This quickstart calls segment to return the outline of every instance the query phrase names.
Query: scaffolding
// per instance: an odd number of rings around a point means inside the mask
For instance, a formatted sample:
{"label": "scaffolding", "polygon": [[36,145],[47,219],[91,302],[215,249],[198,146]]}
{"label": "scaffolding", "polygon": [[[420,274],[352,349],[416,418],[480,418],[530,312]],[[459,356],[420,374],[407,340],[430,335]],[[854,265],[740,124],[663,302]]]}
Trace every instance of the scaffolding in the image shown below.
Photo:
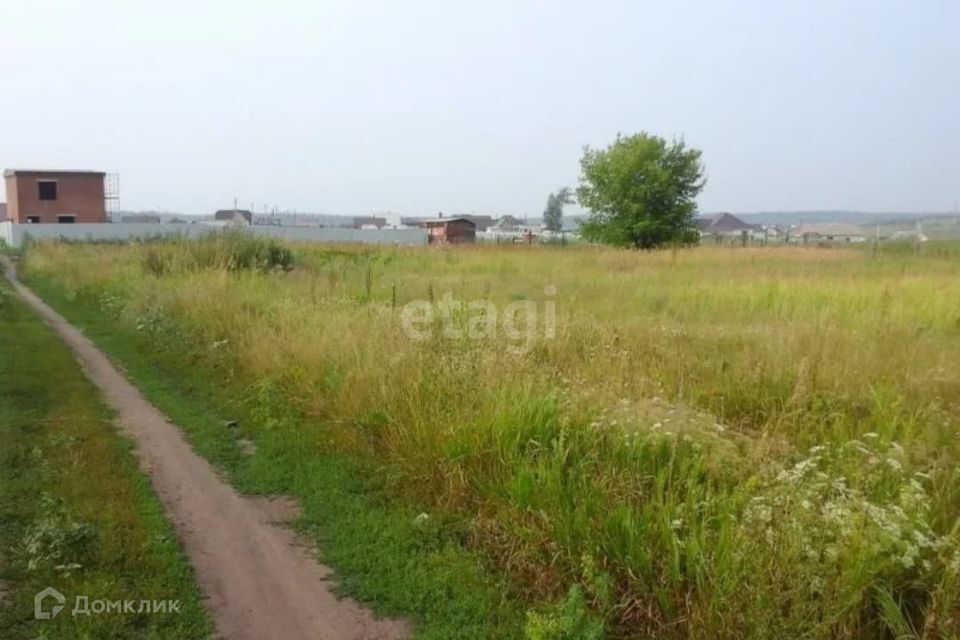
{"label": "scaffolding", "polygon": [[119,174],[115,173],[106,173],[104,180],[104,198],[106,214],[108,220],[116,222],[116,218],[119,214],[120,198],[120,187]]}

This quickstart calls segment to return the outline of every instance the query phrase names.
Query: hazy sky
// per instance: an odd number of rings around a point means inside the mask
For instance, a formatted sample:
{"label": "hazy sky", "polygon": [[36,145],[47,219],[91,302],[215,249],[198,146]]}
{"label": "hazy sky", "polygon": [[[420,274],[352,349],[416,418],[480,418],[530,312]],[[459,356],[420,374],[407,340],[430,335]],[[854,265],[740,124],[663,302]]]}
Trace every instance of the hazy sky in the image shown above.
{"label": "hazy sky", "polygon": [[620,131],[682,136],[703,151],[710,183],[699,201],[704,211],[793,209],[952,210],[960,195],[960,3],[956,0],[762,0],[749,1],[368,0],[192,0],[3,0],[0,9],[0,167],[100,169],[120,174],[122,208],[155,208],[201,214],[233,203],[350,214],[389,210],[412,214],[455,212],[539,214],[550,189],[576,183],[581,145],[605,145]]}

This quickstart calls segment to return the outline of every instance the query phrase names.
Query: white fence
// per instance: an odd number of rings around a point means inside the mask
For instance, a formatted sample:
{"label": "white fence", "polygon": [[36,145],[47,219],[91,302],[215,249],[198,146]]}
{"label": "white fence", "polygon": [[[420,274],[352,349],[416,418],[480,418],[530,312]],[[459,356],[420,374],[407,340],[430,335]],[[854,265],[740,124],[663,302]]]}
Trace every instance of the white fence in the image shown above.
{"label": "white fence", "polygon": [[293,241],[363,243],[397,244],[414,245],[426,245],[428,240],[426,231],[422,229],[360,229],[338,228],[267,226],[250,226],[241,228],[261,237],[269,237]]}
{"label": "white fence", "polygon": [[[49,239],[61,239],[79,241],[89,241],[147,239],[164,237],[196,238],[209,233],[222,231],[224,227],[195,223],[176,224],[124,223],[32,224],[17,224],[7,221],[0,223],[0,238],[9,246],[17,248],[29,237],[36,240]],[[281,227],[251,226],[235,228],[254,235],[293,241],[422,245],[427,244],[427,233],[421,229],[381,229],[377,230],[309,227]]]}

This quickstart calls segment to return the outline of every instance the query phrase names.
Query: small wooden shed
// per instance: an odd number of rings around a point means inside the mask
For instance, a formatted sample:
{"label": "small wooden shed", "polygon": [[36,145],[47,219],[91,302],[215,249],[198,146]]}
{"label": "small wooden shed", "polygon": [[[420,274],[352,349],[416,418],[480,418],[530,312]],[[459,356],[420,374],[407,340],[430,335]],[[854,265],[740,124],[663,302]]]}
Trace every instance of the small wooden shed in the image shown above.
{"label": "small wooden shed", "polygon": [[427,230],[429,244],[442,243],[458,244],[463,243],[474,243],[476,239],[476,224],[470,219],[463,217],[453,217],[449,218],[442,218],[428,219],[421,221],[421,226]]}

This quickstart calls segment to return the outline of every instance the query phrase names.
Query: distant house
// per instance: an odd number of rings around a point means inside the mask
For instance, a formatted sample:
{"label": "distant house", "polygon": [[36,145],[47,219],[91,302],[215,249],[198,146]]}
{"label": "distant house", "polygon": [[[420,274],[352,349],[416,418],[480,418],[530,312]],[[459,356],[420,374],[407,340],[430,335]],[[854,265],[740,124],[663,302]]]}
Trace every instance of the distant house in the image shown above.
{"label": "distant house", "polygon": [[428,243],[433,244],[448,243],[452,244],[471,243],[475,242],[477,228],[476,223],[465,217],[442,218],[426,219],[421,221],[420,226],[426,229],[428,234]]}
{"label": "distant house", "polygon": [[400,225],[403,227],[407,227],[416,228],[420,227],[423,221],[430,218],[408,217],[400,217]]}
{"label": "distant house", "polygon": [[744,231],[748,232],[754,229],[754,225],[749,224],[730,213],[719,213],[709,217],[702,217],[695,220],[700,231],[701,235],[720,236],[740,236]]}
{"label": "distant house", "polygon": [[759,224],[754,226],[750,233],[750,239],[757,242],[768,243],[780,243],[785,241],[786,237],[786,230],[777,225],[769,224]]}
{"label": "distant house", "polygon": [[252,212],[248,210],[236,209],[219,210],[214,213],[214,220],[219,222],[244,225],[248,225],[252,224],[253,218]]}
{"label": "distant house", "polygon": [[792,241],[830,243],[860,243],[866,241],[866,235],[863,228],[853,224],[843,223],[820,223],[818,224],[806,224],[800,225],[791,230],[790,235]]}
{"label": "distant house", "polygon": [[497,231],[517,231],[524,225],[523,221],[511,215],[504,215],[497,220],[496,222],[491,228]]}
{"label": "distant house", "polygon": [[358,216],[353,218],[352,224],[352,228],[357,229],[370,229],[372,228],[381,229],[387,225],[387,221],[384,217],[368,216]]}
{"label": "distant house", "polygon": [[130,214],[130,215],[121,215],[121,222],[124,223],[155,224],[159,224],[161,221],[159,214]]}
{"label": "distant house", "polygon": [[494,225],[495,221],[493,217],[488,215],[474,215],[462,215],[457,217],[468,220],[474,223],[476,231],[485,231]]}

